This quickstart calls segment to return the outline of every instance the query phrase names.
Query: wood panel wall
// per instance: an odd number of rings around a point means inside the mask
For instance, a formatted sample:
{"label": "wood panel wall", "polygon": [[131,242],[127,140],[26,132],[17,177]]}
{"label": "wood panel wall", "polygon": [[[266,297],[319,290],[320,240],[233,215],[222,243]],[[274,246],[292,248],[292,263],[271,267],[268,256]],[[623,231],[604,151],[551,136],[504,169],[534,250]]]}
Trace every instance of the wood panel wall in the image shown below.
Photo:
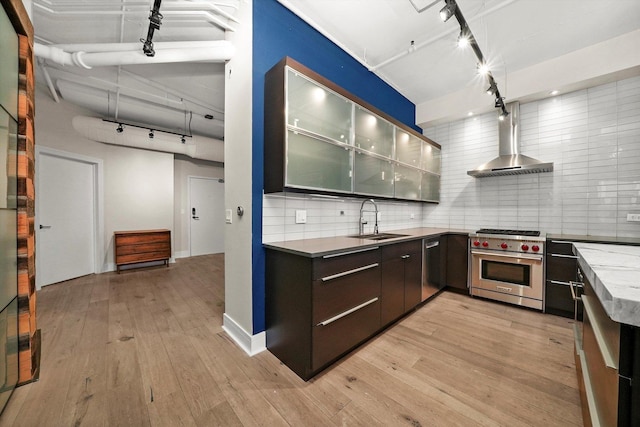
{"label": "wood panel wall", "polygon": [[19,348],[19,376],[18,385],[38,379],[40,358],[40,334],[36,324],[35,261],[35,231],[34,227],[35,211],[35,128],[34,124],[35,110],[35,87],[33,43],[34,38],[33,27],[21,0],[0,0],[19,36],[20,55],[19,66],[18,129],[18,167],[17,171],[18,179],[18,318]]}
{"label": "wood panel wall", "polygon": [[39,374],[40,344],[40,336],[36,323],[35,262],[35,230],[34,226],[35,212],[35,129],[34,125],[35,109],[35,83],[33,61],[33,46],[28,37],[20,35],[20,44],[18,120],[18,273],[19,364],[20,368],[19,384],[32,381],[38,378]]}

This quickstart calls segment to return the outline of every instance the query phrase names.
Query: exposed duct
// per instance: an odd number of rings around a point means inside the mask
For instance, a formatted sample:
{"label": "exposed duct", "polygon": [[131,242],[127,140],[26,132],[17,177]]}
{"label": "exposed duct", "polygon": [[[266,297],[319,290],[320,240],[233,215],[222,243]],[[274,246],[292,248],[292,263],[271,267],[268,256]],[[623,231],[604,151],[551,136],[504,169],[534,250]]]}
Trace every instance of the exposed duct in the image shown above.
{"label": "exposed duct", "polygon": [[144,99],[139,99],[131,97],[124,93],[119,97],[118,106],[118,117],[113,116],[116,106],[116,96],[108,96],[107,90],[83,85],[58,78],[56,85],[63,99],[74,104],[87,108],[105,117],[112,119],[148,124],[152,127],[170,129],[187,134],[194,133],[211,137],[221,137],[224,133],[224,122],[220,120],[208,120],[203,115],[195,114],[191,117],[186,116],[183,107],[174,105],[149,96]]}
{"label": "exposed duct", "polygon": [[132,49],[128,51],[119,50],[109,51],[102,51],[101,45],[96,45],[95,52],[91,52],[91,44],[86,51],[69,52],[53,46],[46,46],[38,43],[34,43],[34,52],[37,57],[47,59],[64,66],[71,65],[90,69],[95,66],[111,66],[137,64],[173,63],[180,62],[224,62],[230,60],[235,52],[235,48],[231,42],[224,40],[208,41],[206,47],[201,42],[197,42],[191,47],[185,47],[185,43],[180,41],[178,47],[173,47],[171,42],[159,43],[155,46],[157,53],[154,57],[149,57],[142,53],[138,44]]}
{"label": "exposed duct", "polygon": [[179,135],[174,135],[160,131],[155,132],[153,140],[149,138],[149,133],[147,129],[124,125],[122,133],[117,131],[118,123],[108,122],[98,118],[83,116],[77,116],[72,119],[72,127],[83,136],[94,141],[109,144],[185,155],[197,159],[219,162],[224,163],[224,142],[220,140],[193,135],[187,143],[181,143]]}
{"label": "exposed duct", "polygon": [[506,105],[509,114],[505,120],[499,122],[499,156],[473,170],[467,172],[468,175],[478,178],[494,176],[513,175],[547,172],[553,171],[553,162],[546,163],[519,153],[520,151],[519,102],[513,102]]}

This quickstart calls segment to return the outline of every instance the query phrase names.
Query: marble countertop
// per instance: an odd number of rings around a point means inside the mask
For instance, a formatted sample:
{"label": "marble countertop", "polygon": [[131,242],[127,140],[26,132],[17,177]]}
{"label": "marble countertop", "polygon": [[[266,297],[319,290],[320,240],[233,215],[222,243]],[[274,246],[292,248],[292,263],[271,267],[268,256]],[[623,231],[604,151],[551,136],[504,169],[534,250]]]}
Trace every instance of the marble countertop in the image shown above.
{"label": "marble countertop", "polygon": [[396,230],[381,230],[380,233],[391,233],[404,235],[404,236],[377,241],[374,240],[342,236],[297,240],[268,243],[262,244],[265,248],[277,250],[296,254],[313,258],[343,251],[355,250],[384,245],[423,238],[427,238],[450,233],[468,235],[469,230],[423,227],[421,228],[416,228]]}
{"label": "marble countertop", "polygon": [[640,246],[618,245],[574,242],[574,251],[578,258],[578,262],[608,315],[612,320],[622,323],[640,327]]}

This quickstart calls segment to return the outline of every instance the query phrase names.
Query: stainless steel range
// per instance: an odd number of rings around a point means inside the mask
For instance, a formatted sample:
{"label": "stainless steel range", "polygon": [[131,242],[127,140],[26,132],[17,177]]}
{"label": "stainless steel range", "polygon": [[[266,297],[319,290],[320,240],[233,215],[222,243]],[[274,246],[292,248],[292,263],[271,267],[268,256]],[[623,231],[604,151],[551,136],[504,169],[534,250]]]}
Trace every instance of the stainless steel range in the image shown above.
{"label": "stainless steel range", "polygon": [[541,310],[543,309],[544,284],[544,249],[545,237],[540,235],[540,231],[520,230],[481,229],[469,235],[470,267],[470,291],[471,295],[483,297]]}

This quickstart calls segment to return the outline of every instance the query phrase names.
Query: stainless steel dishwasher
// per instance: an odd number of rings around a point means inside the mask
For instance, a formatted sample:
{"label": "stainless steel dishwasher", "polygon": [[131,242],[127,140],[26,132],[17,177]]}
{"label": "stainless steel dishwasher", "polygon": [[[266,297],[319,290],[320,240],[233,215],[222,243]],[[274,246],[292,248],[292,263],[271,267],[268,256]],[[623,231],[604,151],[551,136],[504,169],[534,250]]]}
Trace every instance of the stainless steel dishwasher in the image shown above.
{"label": "stainless steel dishwasher", "polygon": [[423,244],[422,249],[423,253],[422,274],[422,301],[427,299],[439,291],[443,286],[443,282],[441,278],[441,254],[439,237],[435,238],[429,239],[423,239]]}

